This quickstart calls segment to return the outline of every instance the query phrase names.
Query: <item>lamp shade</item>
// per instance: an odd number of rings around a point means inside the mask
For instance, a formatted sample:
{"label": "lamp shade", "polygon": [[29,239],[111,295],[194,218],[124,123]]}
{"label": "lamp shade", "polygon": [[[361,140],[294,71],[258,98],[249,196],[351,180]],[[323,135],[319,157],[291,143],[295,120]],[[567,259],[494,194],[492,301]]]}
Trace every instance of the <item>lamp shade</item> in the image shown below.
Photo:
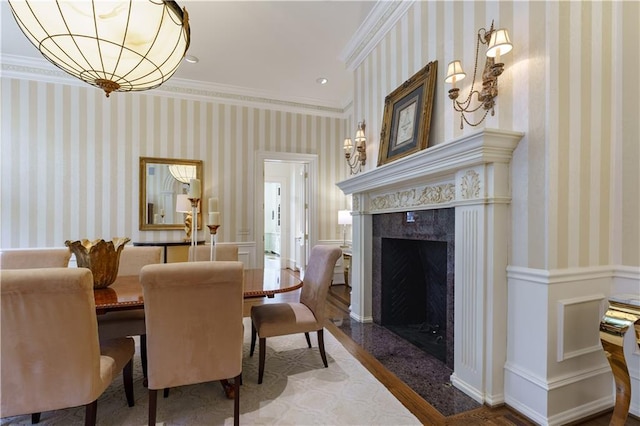
{"label": "lamp shade", "polygon": [[351,138],[345,138],[343,147],[345,151],[349,152],[351,151],[353,146]]}
{"label": "lamp shade", "polygon": [[488,58],[489,57],[500,57],[500,55],[504,55],[512,50],[512,44],[509,37],[507,29],[499,29],[494,31],[491,35],[486,54]]}
{"label": "lamp shade", "polygon": [[9,0],[11,10],[21,30],[45,58],[61,69],[87,83],[103,89],[108,97],[112,91],[141,91],[158,87],[175,73],[191,42],[187,10],[181,10],[175,1],[90,1],[66,0],[52,1],[30,0]]}
{"label": "lamp shade", "polygon": [[352,219],[351,212],[348,210],[339,210],[338,213],[338,224],[341,225],[348,225],[352,224]]}
{"label": "lamp shade", "polygon": [[169,164],[169,170],[172,176],[177,180],[185,184],[189,184],[191,180],[196,178],[196,166],[192,165],[182,164]]}
{"label": "lamp shade", "polygon": [[460,60],[454,60],[448,64],[447,73],[445,79],[445,83],[454,83],[463,79],[466,75],[463,70],[461,64]]}
{"label": "lamp shade", "polygon": [[191,204],[188,198],[188,194],[179,194],[177,195],[176,204],[176,212],[183,213],[190,213],[192,210]]}

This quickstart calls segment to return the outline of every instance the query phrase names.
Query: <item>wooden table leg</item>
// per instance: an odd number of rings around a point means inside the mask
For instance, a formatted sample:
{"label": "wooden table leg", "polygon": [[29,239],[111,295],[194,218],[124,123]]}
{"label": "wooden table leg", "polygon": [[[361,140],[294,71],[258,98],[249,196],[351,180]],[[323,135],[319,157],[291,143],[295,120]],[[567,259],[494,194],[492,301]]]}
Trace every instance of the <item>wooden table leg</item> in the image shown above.
{"label": "wooden table leg", "polygon": [[220,382],[225,393],[227,398],[230,399],[234,399],[235,396],[234,383],[233,383],[226,379],[222,379],[224,380],[220,380]]}

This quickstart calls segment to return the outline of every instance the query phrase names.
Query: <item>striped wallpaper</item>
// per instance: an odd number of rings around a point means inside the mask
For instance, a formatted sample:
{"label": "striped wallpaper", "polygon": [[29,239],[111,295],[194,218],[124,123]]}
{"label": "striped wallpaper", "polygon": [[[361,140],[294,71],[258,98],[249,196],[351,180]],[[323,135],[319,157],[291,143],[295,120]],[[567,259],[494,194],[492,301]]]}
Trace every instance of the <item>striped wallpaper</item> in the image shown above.
{"label": "striped wallpaper", "polygon": [[[430,61],[438,60],[438,77],[429,144],[439,144],[476,130],[466,124],[461,131],[459,115],[453,111],[448,95],[449,85],[443,82],[448,62],[460,58],[468,76],[461,85],[461,98],[468,92],[473,71],[476,35],[479,28],[488,28],[494,19],[496,28],[507,27],[514,45],[513,51],[503,57],[505,72],[501,76],[495,116],[489,116],[480,126],[521,131],[526,134],[514,154],[513,166],[512,241],[511,264],[548,270],[613,264],[640,266],[640,169],[638,84],[640,25],[640,2],[553,2],[487,1],[439,2],[414,2],[409,9],[360,63],[355,64],[354,118],[366,117],[369,129],[380,129],[384,106],[384,97]],[[379,136],[372,130],[368,144],[369,170],[376,166]]]}
{"label": "striped wallpaper", "polygon": [[184,231],[138,231],[139,156],[204,160],[203,197],[219,197],[222,226],[218,233],[218,242],[255,242],[255,151],[317,154],[319,164],[319,240],[339,240],[342,234],[337,224],[337,210],[345,207],[346,198],[333,183],[348,176],[341,147],[347,124],[343,118],[229,104],[211,100],[185,99],[178,96],[157,95],[153,92],[114,94],[108,99],[99,91],[89,86],[70,85],[3,76],[1,80],[2,99],[1,104],[1,248],[11,248],[64,246],[65,239],[127,237],[135,241],[156,241],[180,239]]}
{"label": "striped wallpaper", "polygon": [[254,241],[254,153],[260,150],[317,154],[319,159],[319,240],[341,239],[335,211],[350,205],[333,183],[348,178],[340,144],[345,136],[354,134],[357,121],[367,121],[367,170],[376,168],[384,97],[428,62],[438,60],[438,74],[429,144],[443,143],[477,129],[466,125],[461,131],[459,116],[453,111],[443,79],[448,61],[460,58],[468,76],[460,88],[464,97],[470,84],[477,30],[492,24],[509,29],[515,50],[505,56],[496,111],[480,127],[502,128],[525,132],[513,159],[512,242],[510,264],[548,270],[601,265],[640,265],[640,170],[638,83],[640,25],[639,2],[538,2],[505,1],[421,2],[406,3],[398,20],[358,62],[353,64],[355,85],[353,103],[341,113],[319,109],[301,113],[280,105],[263,107],[180,92],[115,95],[108,99],[91,87],[37,81],[27,78],[1,76],[1,133],[1,247],[59,246],[67,239],[129,235],[135,240],[162,240],[179,237],[179,231],[138,231],[138,156],[191,158],[204,160],[204,197],[219,196],[223,220],[220,241]]}

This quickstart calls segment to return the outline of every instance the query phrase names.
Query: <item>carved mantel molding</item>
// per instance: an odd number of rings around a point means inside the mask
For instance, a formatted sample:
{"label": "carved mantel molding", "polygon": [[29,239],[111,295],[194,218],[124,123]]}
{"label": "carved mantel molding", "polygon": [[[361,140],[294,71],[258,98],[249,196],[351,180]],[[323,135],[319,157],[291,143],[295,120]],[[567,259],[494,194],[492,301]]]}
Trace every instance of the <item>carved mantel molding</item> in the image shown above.
{"label": "carved mantel molding", "polygon": [[490,129],[485,129],[452,141],[440,144],[351,178],[337,183],[338,187],[347,195],[353,194],[353,211],[368,214],[424,209],[443,208],[471,202],[508,202],[510,197],[507,175],[490,191],[485,190],[487,177],[486,165],[494,163],[509,165],[514,150],[523,134],[518,132]]}

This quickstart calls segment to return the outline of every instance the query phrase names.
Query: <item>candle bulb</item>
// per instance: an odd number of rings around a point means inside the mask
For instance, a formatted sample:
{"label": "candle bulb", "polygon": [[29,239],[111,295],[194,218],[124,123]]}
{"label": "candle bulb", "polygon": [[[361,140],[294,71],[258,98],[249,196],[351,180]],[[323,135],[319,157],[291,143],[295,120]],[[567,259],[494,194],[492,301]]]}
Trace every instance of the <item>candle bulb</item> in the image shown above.
{"label": "candle bulb", "polygon": [[192,179],[190,180],[189,193],[188,191],[189,198],[193,198],[198,199],[200,198],[201,190],[200,180],[196,179]]}
{"label": "candle bulb", "polygon": [[209,198],[208,203],[208,209],[209,213],[217,212],[218,210],[218,198]]}

